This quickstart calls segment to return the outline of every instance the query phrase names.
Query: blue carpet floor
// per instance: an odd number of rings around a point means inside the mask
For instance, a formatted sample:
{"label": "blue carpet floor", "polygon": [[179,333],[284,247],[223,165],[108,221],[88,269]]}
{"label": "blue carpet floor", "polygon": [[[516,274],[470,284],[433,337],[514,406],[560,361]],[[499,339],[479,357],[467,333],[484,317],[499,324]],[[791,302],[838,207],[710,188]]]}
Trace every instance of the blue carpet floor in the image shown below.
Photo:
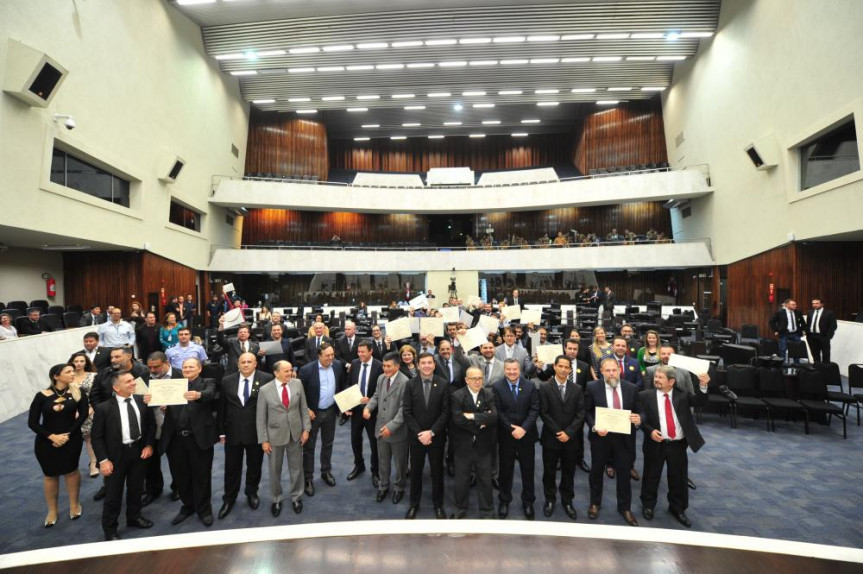
{"label": "blue carpet floor", "polygon": [[[860,525],[860,509],[863,502],[863,427],[856,427],[856,417],[849,417],[848,440],[842,440],[841,421],[834,420],[832,426],[812,424],[812,434],[804,436],[802,423],[777,421],[777,433],[767,433],[763,421],[741,418],[738,429],[730,429],[727,420],[714,413],[705,413],[700,427],[707,443],[702,452],[690,456],[690,475],[699,488],[691,492],[689,514],[694,530],[857,547],[863,547],[863,529]],[[0,477],[0,498],[3,502],[0,517],[1,553],[103,540],[100,522],[101,504],[91,500],[102,481],[86,477],[86,452],[81,453],[83,518],[75,522],[68,520],[68,499],[62,485],[60,521],[51,530],[41,527],[46,511],[42,491],[42,475],[33,453],[33,435],[26,425],[26,414],[0,424],[0,440],[4,454]],[[273,518],[269,510],[266,463],[260,492],[262,507],[253,512],[241,497],[230,516],[214,524],[211,530],[319,522],[402,518],[407,508],[407,498],[395,506],[389,499],[377,505],[369,472],[349,484],[345,479],[352,466],[349,425],[338,427],[333,458],[337,485],[330,489],[316,476],[317,493],[311,498],[305,498],[305,513],[296,516],[287,505],[280,518]],[[195,516],[173,528],[169,523],[181,505],[163,496],[144,510],[144,516],[156,522],[150,531],[126,529],[122,514],[120,533],[124,538],[202,531],[206,529]],[[665,483],[663,479],[655,520],[649,523],[641,517],[638,496],[641,482],[633,483],[633,510],[642,527],[682,528],[665,510]],[[599,524],[625,525],[615,510],[614,483],[607,478]],[[576,475],[574,504],[579,514],[578,522],[587,523],[588,476],[579,470]],[[222,447],[216,444],[213,487],[214,515],[221,505],[224,457]],[[559,505],[551,519],[542,516],[541,469],[540,450],[537,446],[537,520],[569,521]],[[428,476],[418,518],[433,518]],[[517,472],[510,520],[524,520],[518,503],[520,486]],[[452,479],[446,477],[446,511],[453,512]],[[472,492],[470,516],[476,517],[477,499]],[[640,436],[636,468],[641,472]],[[162,462],[168,480],[167,461]]]}

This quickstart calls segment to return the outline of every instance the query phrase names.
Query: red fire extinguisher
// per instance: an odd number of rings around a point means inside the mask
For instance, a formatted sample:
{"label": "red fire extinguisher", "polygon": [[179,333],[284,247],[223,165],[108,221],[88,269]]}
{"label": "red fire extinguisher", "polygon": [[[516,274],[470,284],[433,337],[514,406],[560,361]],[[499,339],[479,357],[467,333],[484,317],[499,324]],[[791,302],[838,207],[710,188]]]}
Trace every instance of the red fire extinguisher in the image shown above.
{"label": "red fire extinguisher", "polygon": [[46,273],[42,276],[46,283],[46,293],[48,298],[52,298],[56,297],[56,282],[51,274]]}
{"label": "red fire extinguisher", "polygon": [[768,292],[768,297],[769,303],[773,304],[775,301],[775,291],[774,284],[770,282]]}

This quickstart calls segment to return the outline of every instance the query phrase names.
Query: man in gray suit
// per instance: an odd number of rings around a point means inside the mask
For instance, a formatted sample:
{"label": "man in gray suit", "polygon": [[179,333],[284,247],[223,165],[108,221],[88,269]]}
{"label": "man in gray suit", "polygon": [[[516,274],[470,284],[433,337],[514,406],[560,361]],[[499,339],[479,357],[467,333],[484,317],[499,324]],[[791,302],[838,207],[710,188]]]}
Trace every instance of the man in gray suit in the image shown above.
{"label": "man in gray suit", "polygon": [[403,419],[403,394],[408,378],[399,370],[400,360],[398,352],[390,352],[383,357],[382,366],[384,374],[379,376],[375,392],[363,412],[364,419],[369,420],[374,412],[377,411],[377,428],[376,432],[378,453],[379,484],[376,501],[381,503],[389,491],[391,462],[395,469],[395,475],[393,481],[393,503],[397,504],[403,497],[406,484],[406,472],[408,456],[407,428]]}
{"label": "man in gray suit", "polygon": [[484,342],[480,347],[480,355],[471,355],[469,358],[473,366],[478,368],[483,371],[485,387],[492,388],[494,384],[504,376],[503,360],[495,358],[495,348],[493,343],[489,342]]}
{"label": "man in gray suit", "polygon": [[494,355],[496,359],[502,363],[507,359],[514,359],[519,362],[523,376],[530,378],[535,371],[535,367],[528,353],[524,348],[517,345],[515,330],[511,327],[506,327],[503,331],[503,335],[504,343],[496,348]]}
{"label": "man in gray suit", "polygon": [[268,454],[269,482],[270,493],[273,500],[271,510],[274,517],[280,516],[282,506],[282,495],[281,476],[282,464],[286,452],[291,485],[290,493],[294,512],[298,514],[302,512],[303,477],[303,457],[302,448],[308,439],[311,428],[311,422],[304,390],[300,380],[291,378],[293,367],[288,361],[280,361],[274,365],[275,381],[260,388],[258,397],[256,422],[258,438],[264,453]]}

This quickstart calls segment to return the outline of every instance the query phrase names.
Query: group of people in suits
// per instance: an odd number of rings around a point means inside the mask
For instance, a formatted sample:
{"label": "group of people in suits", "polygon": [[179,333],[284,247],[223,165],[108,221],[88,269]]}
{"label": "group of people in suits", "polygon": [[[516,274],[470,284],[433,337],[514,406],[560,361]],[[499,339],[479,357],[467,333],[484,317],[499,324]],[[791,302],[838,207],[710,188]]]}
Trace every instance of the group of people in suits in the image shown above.
{"label": "group of people in suits", "polygon": [[837,329],[837,321],[834,313],[824,307],[821,298],[814,298],[811,302],[811,310],[806,319],[798,308],[797,302],[792,299],[785,300],[782,307],[769,319],[769,325],[774,334],[778,339],[780,356],[785,357],[789,341],[800,341],[805,334],[814,363],[830,363],[831,341]]}

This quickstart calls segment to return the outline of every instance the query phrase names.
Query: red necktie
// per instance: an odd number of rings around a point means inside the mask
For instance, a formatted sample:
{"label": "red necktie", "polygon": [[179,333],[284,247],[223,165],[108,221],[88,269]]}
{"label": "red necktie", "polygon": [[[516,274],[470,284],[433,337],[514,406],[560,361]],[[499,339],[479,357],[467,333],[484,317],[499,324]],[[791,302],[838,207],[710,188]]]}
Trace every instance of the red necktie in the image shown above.
{"label": "red necktie", "polygon": [[285,408],[289,408],[290,402],[289,396],[287,390],[287,385],[283,385],[282,388],[282,402]]}
{"label": "red necktie", "polygon": [[621,378],[622,379],[624,372],[624,363],[623,359],[619,359],[620,374]]}
{"label": "red necktie", "polygon": [[621,405],[620,399],[616,388],[612,388],[613,402],[613,408],[616,409],[620,410],[622,408]]}
{"label": "red necktie", "polygon": [[668,435],[670,439],[674,439],[676,436],[676,428],[673,417],[672,408],[668,394],[666,392],[665,397],[665,413],[667,429]]}

